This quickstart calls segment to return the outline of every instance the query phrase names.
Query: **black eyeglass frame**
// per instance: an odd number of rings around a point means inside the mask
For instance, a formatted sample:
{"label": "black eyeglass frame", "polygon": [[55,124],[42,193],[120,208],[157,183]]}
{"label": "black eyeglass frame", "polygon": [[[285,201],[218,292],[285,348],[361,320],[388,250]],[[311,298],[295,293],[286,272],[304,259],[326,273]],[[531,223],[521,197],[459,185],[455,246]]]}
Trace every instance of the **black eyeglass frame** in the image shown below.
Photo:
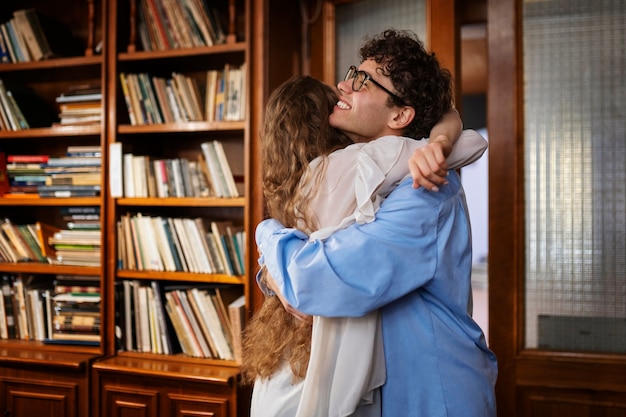
{"label": "black eyeglass frame", "polygon": [[[370,81],[388,94],[398,103],[402,105],[406,105],[406,103],[398,96],[382,85],[371,77],[366,71],[358,70],[356,66],[352,65],[346,73],[344,77],[344,81],[352,80],[352,91],[356,92],[360,91],[366,81]],[[359,75],[363,76],[363,80],[357,89],[355,88],[355,84],[358,76]]]}

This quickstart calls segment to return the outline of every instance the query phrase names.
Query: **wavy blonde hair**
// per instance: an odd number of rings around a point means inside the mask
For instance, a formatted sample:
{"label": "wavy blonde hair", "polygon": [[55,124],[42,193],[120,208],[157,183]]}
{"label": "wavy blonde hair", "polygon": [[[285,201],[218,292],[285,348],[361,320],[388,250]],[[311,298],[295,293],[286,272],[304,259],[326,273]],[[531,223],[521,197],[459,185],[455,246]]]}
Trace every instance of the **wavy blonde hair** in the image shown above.
{"label": "wavy blonde hair", "polygon": [[[336,92],[325,84],[308,76],[296,76],[285,82],[272,93],[269,99],[261,132],[263,164],[263,190],[268,214],[287,227],[297,227],[308,233],[317,228],[308,204],[312,195],[303,193],[301,185],[310,162],[318,156],[324,156],[351,143],[347,137],[330,126],[328,119],[337,100]],[[250,321],[243,334],[243,354],[242,373],[244,383],[252,383],[258,378],[270,378],[287,360],[294,375],[294,382],[305,377],[310,353],[312,326],[297,319],[285,310],[276,296],[268,296]],[[314,174],[319,177],[324,174],[322,169]]]}

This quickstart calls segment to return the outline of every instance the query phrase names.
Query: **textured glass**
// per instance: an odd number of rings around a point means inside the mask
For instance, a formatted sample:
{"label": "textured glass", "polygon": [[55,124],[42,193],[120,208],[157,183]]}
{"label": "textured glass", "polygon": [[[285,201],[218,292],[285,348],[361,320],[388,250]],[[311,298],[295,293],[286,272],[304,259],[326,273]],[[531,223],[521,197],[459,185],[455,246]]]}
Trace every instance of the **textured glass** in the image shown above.
{"label": "textured glass", "polygon": [[390,28],[411,30],[417,34],[419,38],[425,42],[426,25],[425,15],[426,11],[425,0],[364,0],[336,5],[336,75],[341,78],[352,64],[358,66],[360,62],[358,52],[366,36],[374,35]]}
{"label": "textured glass", "polygon": [[622,0],[553,0],[533,1],[527,0],[523,7],[524,82],[526,267],[525,286],[525,347],[551,350],[607,352],[626,352],[626,53],[626,2]]}

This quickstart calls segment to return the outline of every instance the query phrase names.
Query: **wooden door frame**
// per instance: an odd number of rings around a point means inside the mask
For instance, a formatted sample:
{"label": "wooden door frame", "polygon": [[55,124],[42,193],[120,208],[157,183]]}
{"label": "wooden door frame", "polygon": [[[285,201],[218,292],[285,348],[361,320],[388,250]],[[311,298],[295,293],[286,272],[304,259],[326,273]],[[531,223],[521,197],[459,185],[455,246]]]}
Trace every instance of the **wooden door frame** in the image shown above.
{"label": "wooden door frame", "polygon": [[521,347],[521,342],[518,338],[524,325],[518,319],[518,311],[523,310],[523,247],[524,243],[523,184],[523,144],[522,117],[520,36],[521,36],[520,20],[515,0],[488,0],[487,16],[488,62],[487,122],[489,134],[489,300],[499,300],[489,305],[489,324],[490,346],[498,358],[499,375],[496,390],[498,405],[498,415],[516,416],[515,379],[515,358]]}

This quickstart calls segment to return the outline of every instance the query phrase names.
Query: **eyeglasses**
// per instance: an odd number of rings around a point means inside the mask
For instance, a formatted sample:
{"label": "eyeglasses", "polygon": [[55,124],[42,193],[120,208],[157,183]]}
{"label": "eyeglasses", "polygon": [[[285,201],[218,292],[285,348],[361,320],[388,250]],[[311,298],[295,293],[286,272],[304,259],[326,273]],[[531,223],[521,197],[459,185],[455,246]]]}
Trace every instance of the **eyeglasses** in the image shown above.
{"label": "eyeglasses", "polygon": [[402,105],[406,105],[404,101],[399,97],[393,93],[371,77],[367,72],[358,70],[356,66],[350,66],[344,78],[344,81],[348,81],[352,78],[352,88],[354,92],[360,91],[366,81],[370,81],[388,94],[398,103]]}

